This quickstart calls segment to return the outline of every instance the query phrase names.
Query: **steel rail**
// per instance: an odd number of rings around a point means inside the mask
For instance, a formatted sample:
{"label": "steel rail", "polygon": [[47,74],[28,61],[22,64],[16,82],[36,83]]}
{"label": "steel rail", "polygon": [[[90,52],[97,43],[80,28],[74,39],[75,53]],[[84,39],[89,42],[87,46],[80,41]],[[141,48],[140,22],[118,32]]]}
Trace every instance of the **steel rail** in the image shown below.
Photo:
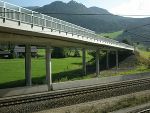
{"label": "steel rail", "polygon": [[45,95],[45,93],[38,95],[27,95],[23,97],[14,98],[8,99],[0,100],[0,108],[2,107],[6,107],[8,106],[21,104],[34,102],[47,100],[51,100],[55,99],[64,98],[72,96],[85,95],[99,92],[103,93],[104,92],[108,92],[116,90],[122,90],[124,89],[126,91],[125,89],[128,88],[134,88],[141,87],[146,85],[150,85],[150,78],[143,78],[145,79],[140,79],[125,81],[121,82],[113,83],[97,86],[93,86],[87,87],[76,89],[62,91],[46,93]]}
{"label": "steel rail", "polygon": [[150,113],[150,107],[149,109],[145,109],[137,112],[138,113]]}

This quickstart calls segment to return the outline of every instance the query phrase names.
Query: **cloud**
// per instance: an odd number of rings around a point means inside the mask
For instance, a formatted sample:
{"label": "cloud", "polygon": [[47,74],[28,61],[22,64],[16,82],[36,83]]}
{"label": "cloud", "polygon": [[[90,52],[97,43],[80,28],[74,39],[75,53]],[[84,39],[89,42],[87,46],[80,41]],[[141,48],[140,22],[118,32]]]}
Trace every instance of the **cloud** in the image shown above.
{"label": "cloud", "polygon": [[127,0],[127,1],[111,9],[110,12],[114,14],[123,15],[132,15],[129,17],[136,17],[140,18],[143,17],[147,17],[145,16],[132,16],[135,15],[150,15],[150,0]]}

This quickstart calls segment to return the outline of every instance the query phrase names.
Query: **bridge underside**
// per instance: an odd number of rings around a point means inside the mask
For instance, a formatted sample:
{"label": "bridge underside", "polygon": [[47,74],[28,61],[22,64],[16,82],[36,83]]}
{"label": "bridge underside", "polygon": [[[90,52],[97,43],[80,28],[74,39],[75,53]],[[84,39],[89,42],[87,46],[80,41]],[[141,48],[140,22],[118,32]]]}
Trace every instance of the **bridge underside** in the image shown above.
{"label": "bridge underside", "polygon": [[[39,89],[38,88],[42,89],[42,91],[40,90],[42,92],[51,90],[54,86],[52,83],[52,79],[51,70],[52,66],[51,65],[51,53],[50,51],[51,47],[71,47],[75,48],[75,47],[83,49],[83,57],[82,55],[83,61],[83,71],[86,75],[86,57],[85,52],[87,49],[96,50],[97,61],[96,66],[96,74],[97,76],[100,74],[99,69],[100,68],[99,63],[99,50],[108,50],[106,49],[113,50],[117,50],[117,48],[113,48],[108,46],[107,47],[103,45],[93,44],[87,42],[69,38],[65,39],[67,38],[62,36],[57,36],[46,34],[30,32],[31,31],[26,31],[8,28],[6,27],[0,27],[0,44],[9,44],[7,43],[14,44],[25,45],[27,49],[26,50],[25,64],[26,68],[25,69],[25,73],[26,85],[28,86],[32,86],[31,61],[31,53],[30,49],[31,45],[41,46],[45,47],[46,51],[46,53],[45,55],[47,56],[45,60],[46,60],[46,77],[49,77],[48,85],[44,85],[37,87],[27,87],[28,90],[27,91],[25,87],[24,89],[20,91],[22,88],[18,88],[20,92],[32,93],[37,93]],[[17,95],[23,94],[22,93],[15,92],[13,93],[11,89],[7,89],[5,90],[1,90],[2,92],[6,92],[4,96]],[[62,34],[64,33],[59,33],[59,32],[57,33]],[[108,63],[108,58],[107,61]],[[13,90],[15,91],[14,88]],[[68,35],[70,35],[69,33]],[[81,36],[80,38],[82,38]],[[29,46],[30,44],[30,48]]]}
{"label": "bridge underside", "polygon": [[[107,49],[111,50],[115,50],[118,49],[114,47],[114,48],[108,46],[96,44],[92,44],[88,42],[69,38],[66,39],[63,37],[52,35],[37,33],[36,32],[36,36],[34,32],[19,30],[13,29],[2,27],[0,27],[0,43],[5,44],[5,43],[8,44],[8,43],[15,44],[25,45],[27,44],[41,46],[49,45],[53,47],[71,47],[75,48],[75,47],[79,48],[83,48],[92,49],[94,50],[98,48],[100,49],[107,50]],[[59,33],[62,34],[64,33]],[[81,36],[80,38],[82,38]]]}

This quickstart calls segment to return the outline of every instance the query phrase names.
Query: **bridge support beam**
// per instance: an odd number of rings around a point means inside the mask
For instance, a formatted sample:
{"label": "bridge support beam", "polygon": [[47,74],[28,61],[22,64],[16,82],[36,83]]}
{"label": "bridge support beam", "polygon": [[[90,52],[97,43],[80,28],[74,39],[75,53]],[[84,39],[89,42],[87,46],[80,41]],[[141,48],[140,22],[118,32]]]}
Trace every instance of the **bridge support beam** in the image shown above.
{"label": "bridge support beam", "polygon": [[82,58],[83,68],[83,72],[85,76],[86,74],[86,52],[85,48],[83,49],[82,50]]}
{"label": "bridge support beam", "polygon": [[117,71],[119,67],[118,58],[118,50],[116,50],[116,69]]}
{"label": "bridge support beam", "polygon": [[48,90],[52,90],[52,75],[51,62],[51,49],[50,51],[51,47],[50,46],[46,46],[46,52],[45,50],[46,58],[46,77],[48,88]]}
{"label": "bridge support beam", "polygon": [[111,51],[107,50],[106,53],[106,68],[109,69],[109,52]]}
{"label": "bridge support beam", "polygon": [[100,50],[98,48],[96,51],[96,76],[99,76],[100,72],[99,59]]}
{"label": "bridge support beam", "polygon": [[31,46],[30,45],[26,45],[25,48],[25,80],[26,86],[31,86],[32,84],[31,70]]}

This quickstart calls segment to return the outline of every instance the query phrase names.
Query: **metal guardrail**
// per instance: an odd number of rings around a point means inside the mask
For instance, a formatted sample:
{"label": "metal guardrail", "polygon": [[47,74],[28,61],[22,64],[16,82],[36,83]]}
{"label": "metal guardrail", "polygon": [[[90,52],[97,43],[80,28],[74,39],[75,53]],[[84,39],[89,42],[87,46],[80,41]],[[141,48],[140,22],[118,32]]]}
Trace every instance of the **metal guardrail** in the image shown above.
{"label": "metal guardrail", "polygon": [[79,35],[77,36],[87,37],[94,40],[98,41],[103,42],[107,45],[113,45],[113,46],[122,48],[127,49],[131,49],[132,51],[133,47],[131,46],[123,43],[119,43],[118,41],[106,38],[100,37],[98,37],[96,33],[93,31],[70,23],[56,18],[54,18],[50,16],[45,15],[31,10],[14,5],[0,0],[0,18],[3,18],[9,20],[16,21],[20,23],[24,23],[29,24],[33,26],[37,26],[50,29],[53,30],[57,30],[61,32],[69,33],[73,35]]}

